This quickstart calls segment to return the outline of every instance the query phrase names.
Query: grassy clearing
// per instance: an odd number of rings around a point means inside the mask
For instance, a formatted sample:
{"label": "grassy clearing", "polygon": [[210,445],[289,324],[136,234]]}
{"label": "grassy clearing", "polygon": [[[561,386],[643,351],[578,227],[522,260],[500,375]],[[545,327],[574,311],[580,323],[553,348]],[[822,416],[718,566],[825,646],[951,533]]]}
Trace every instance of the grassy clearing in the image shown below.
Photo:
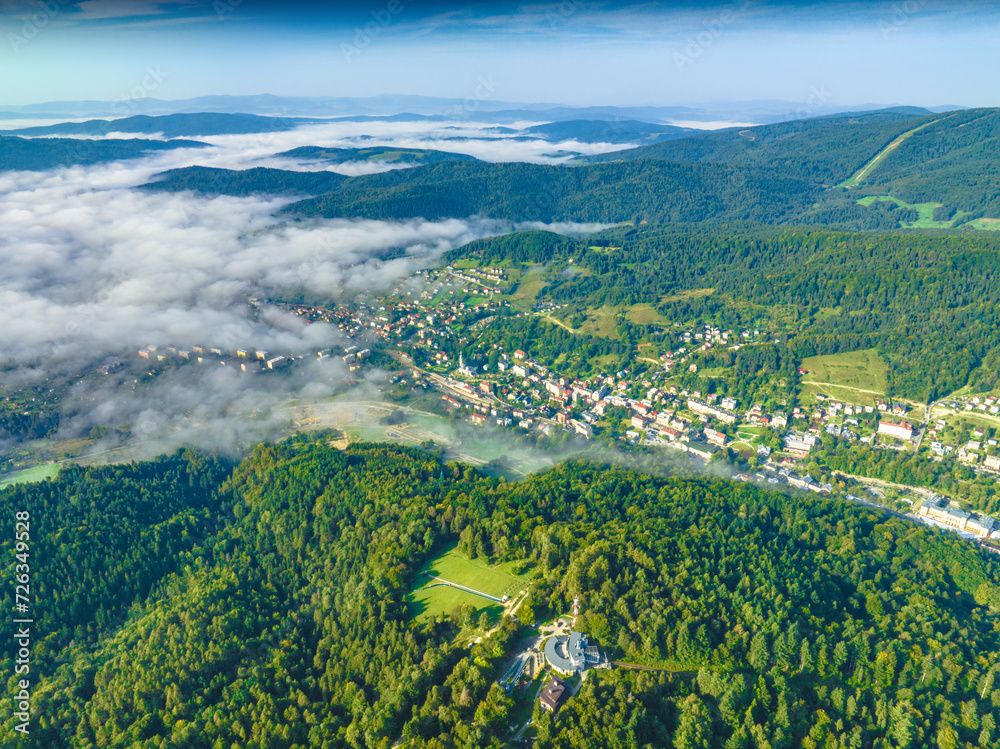
{"label": "grassy clearing", "polygon": [[886,364],[874,349],[858,351],[810,358],[803,360],[801,367],[806,370],[808,374],[801,376],[804,381],[845,388],[870,391],[877,394],[884,394],[888,385]]}
{"label": "grassy clearing", "polygon": [[626,316],[628,320],[634,323],[644,325],[661,325],[665,326],[670,323],[650,304],[637,304],[628,309]]}
{"label": "grassy clearing", "polygon": [[873,405],[879,396],[861,391],[855,388],[826,385],[803,384],[800,391],[801,398],[804,403],[816,403],[820,405],[821,401],[816,396],[820,394],[838,401],[856,405]]}
{"label": "grassy clearing", "polygon": [[414,588],[407,594],[406,599],[414,618],[420,622],[440,614],[450,614],[456,607],[468,604],[476,607],[476,616],[485,611],[493,618],[499,617],[503,609],[502,605],[471,593],[441,584],[426,575],[430,574],[502,599],[504,595],[514,596],[527,587],[528,577],[513,575],[510,570],[512,563],[492,567],[481,560],[471,560],[460,554],[453,545],[431,561],[417,575]]}
{"label": "grassy clearing", "polygon": [[977,230],[990,231],[1000,231],[1000,219],[992,218],[980,218],[972,221],[967,224]]}
{"label": "grassy clearing", "polygon": [[0,489],[12,485],[26,483],[32,483],[55,477],[58,473],[61,467],[59,464],[46,464],[15,472],[0,478]]}
{"label": "grassy clearing", "polygon": [[546,284],[545,269],[543,265],[536,265],[519,275],[517,290],[511,295],[512,304],[518,309],[522,311],[530,310],[533,306],[538,294]]}
{"label": "grassy clearing", "polygon": [[605,306],[588,312],[586,321],[580,327],[578,331],[600,337],[618,340],[617,325],[617,317],[620,311],[620,307]]}
{"label": "grassy clearing", "polygon": [[726,367],[716,367],[710,368],[699,369],[699,376],[706,378],[717,378],[726,379],[731,373],[731,369]]}
{"label": "grassy clearing", "polygon": [[[937,221],[933,218],[934,210],[943,204],[934,202],[911,204],[890,196],[869,196],[859,200],[858,203],[867,207],[877,201],[892,202],[902,208],[914,209],[919,215],[918,221],[902,224],[905,228],[928,229],[943,229],[952,228],[955,220]],[[956,213],[956,218],[960,217]]]}
{"label": "grassy clearing", "polygon": [[661,301],[665,303],[670,302],[683,301],[708,296],[714,293],[715,288],[706,288],[702,289],[694,289],[682,291],[672,295],[664,296]]}

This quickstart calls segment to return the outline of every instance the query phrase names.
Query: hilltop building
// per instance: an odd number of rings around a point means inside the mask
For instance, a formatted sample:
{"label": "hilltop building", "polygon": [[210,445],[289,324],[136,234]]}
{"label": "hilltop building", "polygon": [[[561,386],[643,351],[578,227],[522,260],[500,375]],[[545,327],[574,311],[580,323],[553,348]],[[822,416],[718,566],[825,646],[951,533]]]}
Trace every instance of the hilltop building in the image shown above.
{"label": "hilltop building", "polygon": [[588,646],[587,636],[578,632],[570,631],[568,635],[551,637],[544,645],[544,654],[548,663],[556,672],[570,675],[582,672],[591,665],[597,665],[602,661],[597,646]]}

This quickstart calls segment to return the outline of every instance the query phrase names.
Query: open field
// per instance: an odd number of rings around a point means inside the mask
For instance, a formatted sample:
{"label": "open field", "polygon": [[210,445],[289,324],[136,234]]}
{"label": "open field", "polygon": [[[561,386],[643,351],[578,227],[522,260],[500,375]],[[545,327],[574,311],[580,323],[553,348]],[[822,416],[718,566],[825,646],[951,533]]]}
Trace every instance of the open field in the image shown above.
{"label": "open field", "polygon": [[1000,219],[994,218],[980,218],[969,222],[968,225],[978,230],[991,231],[1000,231]]}
{"label": "open field", "polygon": [[56,476],[61,466],[57,464],[45,464],[13,473],[0,478],[0,488],[16,484],[38,482]]}
{"label": "open field", "polygon": [[693,289],[681,291],[675,294],[664,296],[660,302],[668,302],[683,301],[708,296],[714,293],[715,288],[704,288],[700,289]]}
{"label": "open field", "polygon": [[851,404],[864,406],[873,405],[881,395],[863,391],[855,388],[825,384],[803,383],[800,389],[800,395],[803,403],[811,403],[819,393],[836,400]]}
{"label": "open field", "polygon": [[545,267],[541,265],[536,265],[519,275],[517,290],[510,297],[512,305],[520,311],[527,311],[531,310],[539,292],[546,285]]}
{"label": "open field", "polygon": [[628,309],[626,316],[628,320],[634,323],[644,325],[666,325],[670,322],[662,317],[652,304],[637,304]]}
{"label": "open field", "polygon": [[905,228],[930,229],[944,229],[951,228],[954,220],[942,221],[937,221],[933,219],[934,210],[942,204],[931,202],[915,204],[909,204],[899,199],[888,196],[869,196],[859,200],[858,203],[865,206],[869,206],[876,201],[886,201],[895,203],[901,207],[916,210],[920,216],[917,221],[904,224]]}
{"label": "open field", "polygon": [[617,325],[617,317],[620,311],[620,307],[604,306],[597,309],[588,311],[586,321],[579,328],[580,332],[587,333],[596,336],[618,340]]}
{"label": "open field", "polygon": [[810,358],[803,360],[801,367],[809,373],[803,376],[803,380],[821,386],[838,386],[860,391],[864,394],[884,394],[887,387],[887,366],[874,349],[865,350]]}
{"label": "open field", "polygon": [[507,595],[513,597],[527,586],[528,578],[524,576],[516,576],[507,570],[511,565],[490,566],[481,560],[471,560],[459,553],[453,545],[431,561],[418,573],[414,587],[407,595],[406,599],[414,617],[419,621],[441,614],[448,614],[458,606],[468,604],[476,607],[476,617],[484,610],[494,619],[502,612],[503,606],[486,598],[441,583],[430,578],[428,574],[477,590],[497,598]]}

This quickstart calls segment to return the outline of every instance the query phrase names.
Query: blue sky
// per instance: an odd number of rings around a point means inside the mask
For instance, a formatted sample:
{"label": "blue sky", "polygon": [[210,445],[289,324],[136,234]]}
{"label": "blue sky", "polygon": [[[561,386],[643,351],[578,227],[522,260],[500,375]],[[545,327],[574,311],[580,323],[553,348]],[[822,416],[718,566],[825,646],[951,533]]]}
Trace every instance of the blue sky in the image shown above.
{"label": "blue sky", "polygon": [[141,93],[166,100],[211,94],[258,94],[344,96],[406,93],[463,98],[477,94],[483,80],[491,81],[489,96],[508,101],[573,104],[661,105],[776,98],[805,105],[822,97],[824,105],[885,104],[1000,106],[1000,45],[996,44],[1000,15],[995,3],[900,0],[893,2],[778,3],[737,0],[731,3],[685,2],[450,3],[397,0],[345,4],[227,0],[0,0],[0,104],[28,104],[51,100],[118,99]]}

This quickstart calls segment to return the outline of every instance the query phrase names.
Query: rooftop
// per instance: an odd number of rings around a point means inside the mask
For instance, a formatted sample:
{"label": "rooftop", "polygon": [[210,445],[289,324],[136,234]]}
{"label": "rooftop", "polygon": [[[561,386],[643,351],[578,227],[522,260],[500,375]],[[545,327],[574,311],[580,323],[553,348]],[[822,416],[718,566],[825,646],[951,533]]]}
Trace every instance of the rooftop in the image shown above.
{"label": "rooftop", "polygon": [[540,694],[539,699],[542,705],[552,711],[556,709],[568,690],[568,685],[564,682],[557,678],[552,678],[548,685],[544,688]]}
{"label": "rooftop", "polygon": [[587,636],[581,633],[571,631],[568,635],[551,637],[545,642],[544,652],[547,662],[556,670],[563,673],[576,673],[583,670],[586,666]]}

